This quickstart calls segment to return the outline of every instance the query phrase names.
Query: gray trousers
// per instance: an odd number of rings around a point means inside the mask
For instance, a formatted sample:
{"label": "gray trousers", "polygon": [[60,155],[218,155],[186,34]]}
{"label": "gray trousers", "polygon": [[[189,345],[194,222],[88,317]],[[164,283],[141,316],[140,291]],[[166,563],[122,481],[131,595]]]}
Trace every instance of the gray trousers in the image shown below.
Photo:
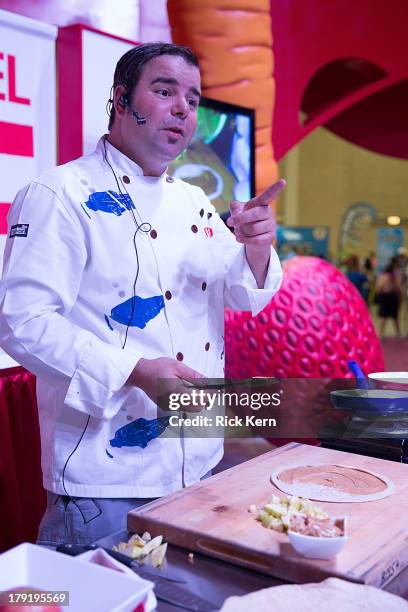
{"label": "gray trousers", "polygon": [[[90,498],[62,496],[51,492],[47,492],[47,508],[41,521],[37,538],[37,544],[54,548],[59,544],[68,544],[87,545],[113,533],[127,529],[127,513],[131,510],[154,500],[156,498]],[[211,470],[200,479],[202,480],[212,475]]]}
{"label": "gray trousers", "polygon": [[116,532],[126,530],[127,514],[132,509],[143,505],[153,500],[148,498],[144,499],[140,498],[92,498],[72,497],[57,495],[51,492],[47,492],[47,507],[40,524],[37,540],[37,544],[49,547],[55,547],[59,544],[72,544],[85,545]]}

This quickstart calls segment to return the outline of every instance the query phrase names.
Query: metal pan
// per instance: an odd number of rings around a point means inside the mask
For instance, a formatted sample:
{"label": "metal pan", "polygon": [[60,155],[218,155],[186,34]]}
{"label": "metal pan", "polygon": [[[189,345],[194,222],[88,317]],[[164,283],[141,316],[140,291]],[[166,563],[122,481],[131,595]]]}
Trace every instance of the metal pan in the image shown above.
{"label": "metal pan", "polygon": [[334,407],[340,409],[355,412],[375,412],[381,414],[386,414],[408,412],[408,392],[402,391],[379,389],[351,389],[347,390],[337,390],[330,393],[331,402]]}

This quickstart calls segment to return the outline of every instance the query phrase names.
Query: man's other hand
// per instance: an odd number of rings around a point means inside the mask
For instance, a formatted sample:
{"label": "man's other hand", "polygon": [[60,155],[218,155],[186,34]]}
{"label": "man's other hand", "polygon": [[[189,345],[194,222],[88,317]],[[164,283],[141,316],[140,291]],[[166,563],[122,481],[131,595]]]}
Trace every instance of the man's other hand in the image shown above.
{"label": "man's other hand", "polygon": [[279,194],[286,186],[286,180],[280,179],[261,194],[246,202],[232,201],[230,206],[231,212],[231,216],[226,223],[233,228],[237,241],[251,247],[258,247],[263,248],[266,244],[269,249],[275,236],[276,230],[275,218],[271,208],[270,203],[277,198]]}
{"label": "man's other hand", "polygon": [[270,206],[271,202],[277,198],[279,194],[285,187],[286,183],[285,179],[280,179],[261,194],[246,202],[232,201],[230,205],[231,215],[227,221],[228,226],[234,228],[235,237],[238,242],[245,245],[246,258],[255,278],[258,288],[263,288],[267,273],[271,246],[276,235],[276,224],[274,214]]}

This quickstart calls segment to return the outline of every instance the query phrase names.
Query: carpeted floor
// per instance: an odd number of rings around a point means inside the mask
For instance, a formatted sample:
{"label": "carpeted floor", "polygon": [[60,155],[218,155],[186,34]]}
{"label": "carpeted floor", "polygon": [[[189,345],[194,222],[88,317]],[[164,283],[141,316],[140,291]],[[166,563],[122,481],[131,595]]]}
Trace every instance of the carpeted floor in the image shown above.
{"label": "carpeted floor", "polygon": [[384,350],[385,370],[388,371],[408,371],[408,337],[402,338],[397,338],[387,337],[381,341]]}
{"label": "carpeted floor", "polygon": [[[408,299],[401,306],[399,314],[399,320],[402,338],[395,337],[396,332],[391,320],[387,320],[383,338],[380,340],[384,351],[385,371],[408,371]],[[371,306],[370,310],[373,322],[379,334],[380,320],[377,315],[377,306]]]}
{"label": "carpeted floor", "polygon": [[[400,309],[399,319],[402,337],[395,337],[395,330],[390,319],[388,320],[385,329],[385,335],[381,341],[384,351],[385,371],[408,371],[408,302],[405,302]],[[379,320],[373,307],[371,310],[372,317],[377,330],[379,330]]]}

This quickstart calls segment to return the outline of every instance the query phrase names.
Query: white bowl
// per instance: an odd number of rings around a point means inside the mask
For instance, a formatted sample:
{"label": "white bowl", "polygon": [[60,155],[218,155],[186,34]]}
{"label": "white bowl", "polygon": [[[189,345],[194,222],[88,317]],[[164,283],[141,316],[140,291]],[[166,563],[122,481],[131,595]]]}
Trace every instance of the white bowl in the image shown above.
{"label": "white bowl", "polygon": [[346,531],[347,523],[347,517],[337,517],[334,522],[343,525],[344,535],[337,537],[320,537],[304,535],[290,530],[288,531],[288,535],[290,542],[295,550],[304,557],[315,559],[329,559],[336,555],[341,550],[348,539]]}
{"label": "white bowl", "polygon": [[408,372],[377,372],[368,374],[369,379],[373,381],[376,388],[404,390],[404,391],[408,390]]}

